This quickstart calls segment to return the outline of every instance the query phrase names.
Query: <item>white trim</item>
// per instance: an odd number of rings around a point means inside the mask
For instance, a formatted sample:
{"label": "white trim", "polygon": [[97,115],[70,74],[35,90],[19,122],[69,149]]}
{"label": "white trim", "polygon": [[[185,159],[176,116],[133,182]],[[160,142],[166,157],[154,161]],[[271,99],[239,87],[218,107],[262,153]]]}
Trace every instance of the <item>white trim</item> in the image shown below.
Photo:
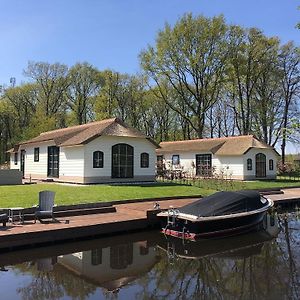
{"label": "white trim", "polygon": [[[177,218],[180,219],[188,220],[194,222],[202,222],[216,220],[232,218],[236,218],[259,213],[266,211],[274,205],[273,201],[270,199],[266,198],[268,202],[268,205],[256,210],[245,212],[233,214],[217,216],[201,217],[189,214],[181,213],[180,212],[174,216]],[[166,211],[158,214],[157,216],[168,216],[168,211]]]}

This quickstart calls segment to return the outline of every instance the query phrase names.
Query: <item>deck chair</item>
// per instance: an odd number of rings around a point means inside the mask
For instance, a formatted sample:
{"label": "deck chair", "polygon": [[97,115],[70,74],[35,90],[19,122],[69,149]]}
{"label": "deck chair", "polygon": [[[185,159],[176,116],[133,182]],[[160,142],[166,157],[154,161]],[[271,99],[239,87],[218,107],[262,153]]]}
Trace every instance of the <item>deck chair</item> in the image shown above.
{"label": "deck chair", "polygon": [[1,213],[0,216],[0,223],[4,224],[3,225],[3,227],[5,227],[7,222],[8,222],[8,215],[5,213]]}
{"label": "deck chair", "polygon": [[46,218],[52,218],[53,221],[55,221],[54,215],[53,212],[54,202],[55,192],[51,191],[43,191],[39,192],[39,204],[35,212],[35,219],[34,223],[36,223],[37,218],[41,223],[41,219]]}

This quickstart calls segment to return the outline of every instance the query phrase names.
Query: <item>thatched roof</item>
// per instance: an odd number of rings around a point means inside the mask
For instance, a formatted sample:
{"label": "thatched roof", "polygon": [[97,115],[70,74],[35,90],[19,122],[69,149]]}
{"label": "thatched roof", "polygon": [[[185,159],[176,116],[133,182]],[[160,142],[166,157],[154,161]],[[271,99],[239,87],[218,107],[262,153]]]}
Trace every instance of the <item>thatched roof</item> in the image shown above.
{"label": "thatched roof", "polygon": [[160,155],[168,153],[193,152],[210,152],[216,155],[223,156],[235,156],[242,155],[252,148],[265,149],[272,149],[277,153],[274,148],[259,140],[255,136],[251,135],[246,135],[242,136],[237,136],[218,138],[210,138],[190,140],[177,141],[169,142],[160,142],[160,149],[156,150],[157,155]]}
{"label": "thatched roof", "polygon": [[11,152],[15,152],[19,146],[24,145],[31,144],[35,144],[48,141],[53,141],[55,145],[63,147],[80,145],[85,144],[96,138],[100,136],[120,136],[124,137],[145,138],[149,140],[153,144],[157,147],[160,147],[153,140],[147,137],[139,131],[127,125],[118,118],[111,118],[113,119],[108,119],[70,127],[61,129],[54,130],[42,133],[38,136],[29,140],[20,143],[12,149],[8,150]]}

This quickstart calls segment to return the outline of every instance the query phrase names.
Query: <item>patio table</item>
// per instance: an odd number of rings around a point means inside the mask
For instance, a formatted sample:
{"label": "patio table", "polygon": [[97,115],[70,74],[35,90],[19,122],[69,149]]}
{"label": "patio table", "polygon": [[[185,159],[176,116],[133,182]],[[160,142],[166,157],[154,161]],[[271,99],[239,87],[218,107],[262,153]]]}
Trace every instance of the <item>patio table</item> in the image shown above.
{"label": "patio table", "polygon": [[22,207],[11,207],[13,208],[9,208],[8,211],[9,222],[13,223],[11,224],[16,224],[13,222],[17,219],[19,220],[19,224],[22,224],[24,219],[24,215],[23,212],[24,208]]}

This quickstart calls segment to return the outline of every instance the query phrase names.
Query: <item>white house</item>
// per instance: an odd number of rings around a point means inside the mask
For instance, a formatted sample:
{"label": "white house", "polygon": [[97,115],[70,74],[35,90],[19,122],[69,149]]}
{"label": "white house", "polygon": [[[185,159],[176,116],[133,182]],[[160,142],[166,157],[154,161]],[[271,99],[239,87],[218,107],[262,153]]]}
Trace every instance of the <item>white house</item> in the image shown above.
{"label": "white house", "polygon": [[11,169],[18,169],[22,171],[25,178],[38,179],[52,179],[56,181],[78,183],[92,183],[115,182],[140,181],[153,181],[155,178],[155,150],[158,146],[155,142],[138,131],[128,126],[118,119],[114,118],[71,127],[45,132],[30,140],[20,143],[10,150],[11,155],[10,164]]}
{"label": "white house", "polygon": [[244,136],[238,136],[219,138],[213,138],[189,140],[169,142],[160,142],[160,148],[156,150],[158,167],[163,166],[168,170],[178,170],[192,176],[207,176],[218,175],[227,178],[243,180],[266,179],[276,179],[276,166],[279,155],[274,148],[257,139],[252,135],[246,135]]}

